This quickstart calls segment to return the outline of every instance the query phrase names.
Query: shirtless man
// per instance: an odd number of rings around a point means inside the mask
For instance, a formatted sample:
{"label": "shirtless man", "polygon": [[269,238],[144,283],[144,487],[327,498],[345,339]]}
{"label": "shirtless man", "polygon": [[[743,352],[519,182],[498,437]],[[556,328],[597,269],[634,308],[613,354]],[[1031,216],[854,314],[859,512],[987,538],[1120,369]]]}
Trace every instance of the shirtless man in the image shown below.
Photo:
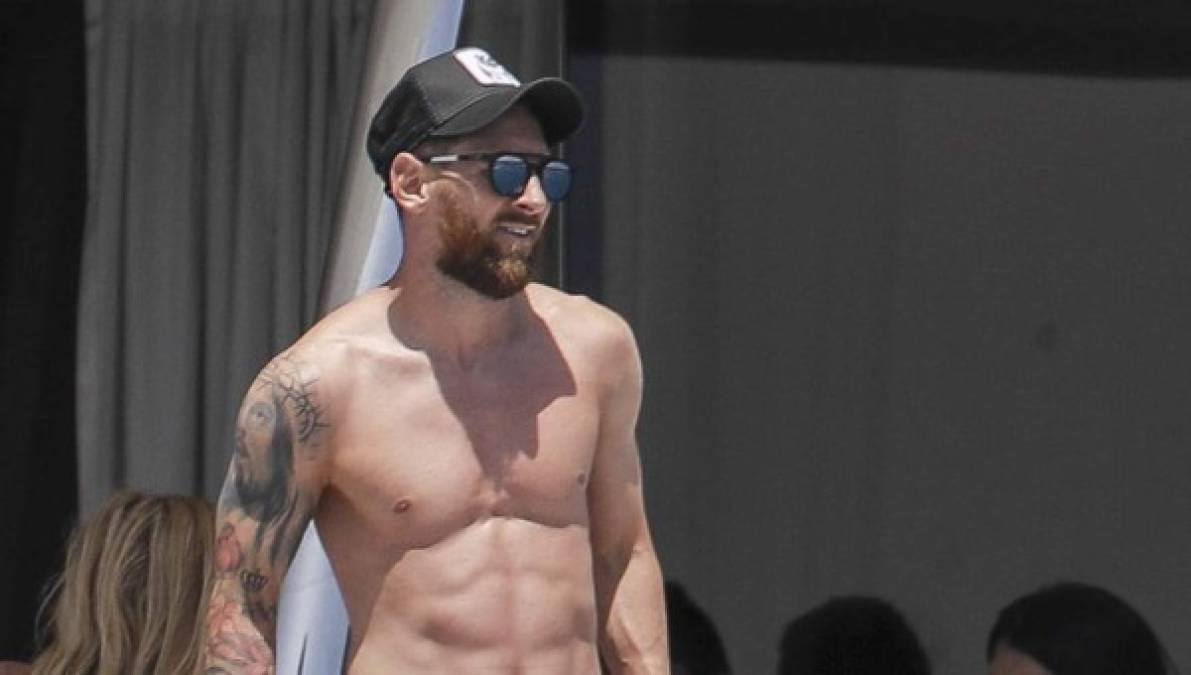
{"label": "shirtless man", "polygon": [[343,594],[351,625],[346,672],[358,675],[400,673],[598,675],[600,655],[612,673],[667,673],[669,668],[660,570],[645,518],[635,428],[641,398],[642,370],[631,329],[612,312],[586,299],[528,282],[533,251],[552,205],[569,190],[570,167],[548,158],[549,146],[571,135],[582,120],[582,106],[572,86],[554,78],[523,85],[481,50],[463,48],[414,66],[387,96],[369,131],[369,154],[402,215],[406,252],[393,280],[337,309],[266,366],[250,387],[238,416],[235,451],[219,506],[216,586],[208,619],[207,666],[210,673],[272,673],[278,590],[305,527],[314,517]]}

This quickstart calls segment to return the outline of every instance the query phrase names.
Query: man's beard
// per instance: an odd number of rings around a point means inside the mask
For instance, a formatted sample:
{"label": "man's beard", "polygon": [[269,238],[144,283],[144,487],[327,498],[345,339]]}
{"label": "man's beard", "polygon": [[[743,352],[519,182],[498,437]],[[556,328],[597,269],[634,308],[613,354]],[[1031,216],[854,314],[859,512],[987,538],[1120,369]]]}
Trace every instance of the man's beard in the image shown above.
{"label": "man's beard", "polygon": [[[441,192],[443,217],[440,229],[443,249],[437,261],[437,267],[445,275],[492,299],[505,299],[523,290],[532,279],[536,242],[527,252],[515,249],[503,251],[495,239],[497,229],[482,233],[475,218],[464,208],[462,197],[450,189]],[[505,219],[522,224],[538,224],[519,221],[514,218]]]}

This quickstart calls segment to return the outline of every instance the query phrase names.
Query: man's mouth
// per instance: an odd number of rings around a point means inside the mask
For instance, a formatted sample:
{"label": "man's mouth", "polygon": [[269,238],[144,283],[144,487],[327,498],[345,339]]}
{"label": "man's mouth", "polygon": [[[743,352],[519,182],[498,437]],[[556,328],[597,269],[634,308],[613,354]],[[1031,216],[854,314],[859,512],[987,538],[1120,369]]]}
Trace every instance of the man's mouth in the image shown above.
{"label": "man's mouth", "polygon": [[530,236],[537,230],[537,226],[509,223],[501,223],[496,226],[500,231],[519,238],[526,238]]}

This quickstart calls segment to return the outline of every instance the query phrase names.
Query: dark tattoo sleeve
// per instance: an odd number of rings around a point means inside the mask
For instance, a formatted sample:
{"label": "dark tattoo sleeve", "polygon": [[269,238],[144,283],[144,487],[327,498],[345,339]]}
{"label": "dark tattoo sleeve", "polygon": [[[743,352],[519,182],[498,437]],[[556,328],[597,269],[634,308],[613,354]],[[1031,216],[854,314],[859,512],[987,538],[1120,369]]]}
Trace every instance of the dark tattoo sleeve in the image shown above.
{"label": "dark tattoo sleeve", "polygon": [[280,584],[318,499],[311,477],[321,458],[329,425],[312,367],[291,356],[280,356],[265,367],[250,388],[238,415],[231,466],[220,499],[215,554],[217,581],[208,618],[207,666],[210,672],[266,672],[271,665]]}

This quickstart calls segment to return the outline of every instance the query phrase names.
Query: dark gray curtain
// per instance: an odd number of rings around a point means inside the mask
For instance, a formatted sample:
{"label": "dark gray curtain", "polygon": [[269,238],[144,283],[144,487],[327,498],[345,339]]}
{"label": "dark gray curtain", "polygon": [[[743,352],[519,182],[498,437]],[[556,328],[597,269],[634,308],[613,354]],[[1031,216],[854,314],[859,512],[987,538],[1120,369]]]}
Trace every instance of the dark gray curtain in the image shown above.
{"label": "dark gray curtain", "polygon": [[234,414],[245,386],[268,358],[296,338],[314,318],[354,102],[367,43],[372,0],[88,0],[87,10],[90,198],[83,260],[78,372],[80,497],[83,510],[94,507],[113,488],[124,485],[161,491],[217,494],[231,447]]}
{"label": "dark gray curtain", "polygon": [[918,629],[939,673],[983,672],[983,642],[997,610],[1022,593],[1060,578],[1103,584],[1128,599],[1151,621],[1184,671],[1191,667],[1191,537],[1191,459],[1187,413],[1191,398],[1190,231],[1191,91],[1182,80],[1109,79],[624,53],[574,56],[571,73],[597,101],[572,210],[575,228],[603,226],[602,286],[605,300],[629,318],[641,343],[647,383],[641,434],[648,506],[666,576],[684,583],[722,630],[736,673],[773,673],[780,630],[788,620],[834,594],[873,593],[892,599]]}

